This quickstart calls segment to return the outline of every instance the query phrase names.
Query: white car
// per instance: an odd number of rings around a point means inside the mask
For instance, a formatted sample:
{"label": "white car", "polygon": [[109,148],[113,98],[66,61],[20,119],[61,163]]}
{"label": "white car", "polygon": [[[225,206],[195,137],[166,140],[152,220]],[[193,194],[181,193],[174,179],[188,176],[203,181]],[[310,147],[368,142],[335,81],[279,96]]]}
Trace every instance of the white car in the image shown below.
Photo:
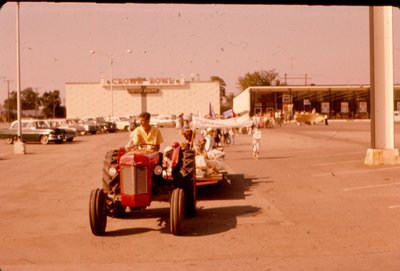
{"label": "white car", "polygon": [[113,122],[115,123],[118,130],[128,131],[130,127],[130,122],[128,118],[126,117],[110,117],[109,116],[108,121]]}
{"label": "white car", "polygon": [[400,122],[400,111],[394,111],[394,122]]}
{"label": "white car", "polygon": [[176,123],[176,115],[158,115],[156,118],[156,122],[157,122],[159,127],[175,127]]}

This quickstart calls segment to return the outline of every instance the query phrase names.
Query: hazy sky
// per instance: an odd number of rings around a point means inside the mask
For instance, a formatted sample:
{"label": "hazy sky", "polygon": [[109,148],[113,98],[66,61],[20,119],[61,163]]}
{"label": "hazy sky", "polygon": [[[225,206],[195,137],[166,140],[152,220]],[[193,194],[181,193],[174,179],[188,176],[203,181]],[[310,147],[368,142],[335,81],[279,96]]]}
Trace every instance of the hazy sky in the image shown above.
{"label": "hazy sky", "polygon": [[[207,80],[214,75],[221,77],[227,83],[227,92],[237,93],[237,79],[249,72],[274,69],[282,78],[287,74],[289,85],[305,85],[305,73],[308,77],[307,82],[320,85],[333,84],[369,84],[369,13],[368,6],[244,5],[203,4],[199,5],[179,4],[116,4],[21,2],[20,7],[21,78],[21,89],[32,87],[40,92],[59,89],[64,97],[65,82],[99,82],[102,76],[109,79],[109,59],[106,55],[118,53],[114,60],[114,78],[151,77],[165,77],[180,78],[183,74],[188,80],[191,74],[199,75],[200,80]],[[16,90],[16,2],[9,2],[2,6],[0,13],[0,75],[10,79],[10,90]],[[400,84],[400,10],[393,7],[394,53],[394,82]],[[7,83],[0,80],[0,104],[7,96]],[[125,49],[131,49],[133,54],[123,54]],[[91,48],[99,53],[90,55]]]}

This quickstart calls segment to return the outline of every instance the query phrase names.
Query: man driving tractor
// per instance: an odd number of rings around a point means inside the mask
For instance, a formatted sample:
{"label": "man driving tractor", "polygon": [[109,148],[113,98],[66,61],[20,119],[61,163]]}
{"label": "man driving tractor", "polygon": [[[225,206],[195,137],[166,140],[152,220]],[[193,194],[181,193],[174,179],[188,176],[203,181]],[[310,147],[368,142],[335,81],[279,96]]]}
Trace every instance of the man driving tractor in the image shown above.
{"label": "man driving tractor", "polygon": [[157,128],[150,125],[150,119],[151,115],[147,112],[142,112],[139,116],[140,126],[135,129],[130,135],[130,139],[126,147],[129,150],[134,148],[159,151],[161,142],[163,144],[163,138],[160,131]]}

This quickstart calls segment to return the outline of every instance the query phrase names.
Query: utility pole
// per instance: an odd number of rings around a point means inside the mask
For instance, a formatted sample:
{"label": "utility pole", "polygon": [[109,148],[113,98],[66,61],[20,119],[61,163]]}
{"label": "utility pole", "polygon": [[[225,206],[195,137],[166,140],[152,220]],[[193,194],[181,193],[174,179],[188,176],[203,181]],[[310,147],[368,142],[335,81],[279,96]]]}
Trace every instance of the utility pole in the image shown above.
{"label": "utility pole", "polygon": [[287,77],[287,73],[284,74],[284,81],[286,86],[287,84],[287,79],[301,79],[303,80],[304,78],[305,82],[306,87],[308,84],[308,79],[312,79],[310,76],[309,78],[307,72],[304,77]]}
{"label": "utility pole", "polygon": [[36,87],[35,90],[36,94],[35,101],[35,118],[37,118],[37,114],[38,104],[38,91]]}
{"label": "utility pole", "polygon": [[9,93],[10,95],[9,90],[9,84],[11,80],[6,78],[5,76],[0,76],[2,78],[4,78],[4,81],[7,82],[7,122],[10,122],[10,102]]}
{"label": "utility pole", "polygon": [[10,106],[9,87],[10,80],[8,78],[7,81],[7,122],[10,122]]}

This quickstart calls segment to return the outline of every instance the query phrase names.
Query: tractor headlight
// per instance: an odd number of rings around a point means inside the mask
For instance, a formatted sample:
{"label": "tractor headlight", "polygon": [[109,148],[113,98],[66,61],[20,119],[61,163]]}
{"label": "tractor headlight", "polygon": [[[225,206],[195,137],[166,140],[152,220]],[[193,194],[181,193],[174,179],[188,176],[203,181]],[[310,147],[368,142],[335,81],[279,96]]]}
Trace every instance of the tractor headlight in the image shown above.
{"label": "tractor headlight", "polygon": [[117,174],[117,169],[114,167],[109,167],[108,172],[111,177],[112,177]]}
{"label": "tractor headlight", "polygon": [[154,169],[153,171],[155,175],[161,175],[163,170],[161,166],[159,165],[157,165]]}

